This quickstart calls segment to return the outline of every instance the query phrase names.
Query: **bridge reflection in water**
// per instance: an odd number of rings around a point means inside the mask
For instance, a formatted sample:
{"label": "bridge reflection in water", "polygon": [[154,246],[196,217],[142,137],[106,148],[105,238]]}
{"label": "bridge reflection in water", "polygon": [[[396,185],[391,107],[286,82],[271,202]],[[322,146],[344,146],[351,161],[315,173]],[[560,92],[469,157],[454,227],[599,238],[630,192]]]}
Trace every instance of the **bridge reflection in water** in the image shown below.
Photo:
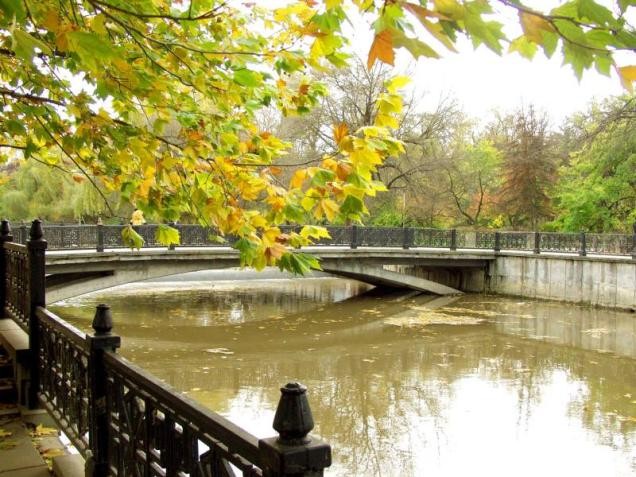
{"label": "bridge reflection in water", "polygon": [[[343,282],[329,279],[255,281],[248,283],[218,281],[211,284],[174,282],[174,298],[167,291],[171,283],[137,284],[65,302],[55,309],[78,325],[87,325],[86,311],[106,295],[115,308],[127,309],[129,318],[120,326],[126,345],[122,353],[211,408],[217,409],[258,435],[266,435],[277,398],[271,387],[281,380],[302,377],[314,391],[312,404],[317,423],[317,432],[334,444],[334,468],[329,475],[409,476],[456,476],[487,468],[489,476],[528,475],[627,476],[635,473],[636,431],[634,416],[636,381],[636,320],[633,314],[561,304],[484,296],[465,296],[436,308],[430,297],[381,296],[366,294],[332,304],[334,292]],[[418,320],[442,320],[445,314],[452,323],[467,317],[472,325],[417,325]],[[356,286],[349,282],[350,294],[356,294]],[[186,313],[177,304],[187,303]]]}

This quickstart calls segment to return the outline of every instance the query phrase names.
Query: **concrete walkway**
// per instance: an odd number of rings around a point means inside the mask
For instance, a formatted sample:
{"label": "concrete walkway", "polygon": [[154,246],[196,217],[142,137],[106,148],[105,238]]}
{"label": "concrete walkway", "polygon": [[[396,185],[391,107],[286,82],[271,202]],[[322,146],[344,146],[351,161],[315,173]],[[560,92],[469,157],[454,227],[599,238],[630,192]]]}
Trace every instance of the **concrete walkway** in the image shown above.
{"label": "concrete walkway", "polygon": [[58,477],[84,477],[83,461],[79,455],[70,453],[68,448],[62,441],[51,417],[43,410],[26,410],[9,403],[0,402],[0,477],[50,477],[54,475]]}
{"label": "concrete walkway", "polygon": [[[17,408],[3,408],[3,414],[0,418],[0,477],[48,477],[52,475],[44,456],[52,456],[57,454],[64,453],[64,446],[52,430],[53,425],[48,415],[41,411],[20,413]],[[44,435],[38,436],[38,425],[40,429],[39,433]],[[44,428],[47,432],[40,432]]]}

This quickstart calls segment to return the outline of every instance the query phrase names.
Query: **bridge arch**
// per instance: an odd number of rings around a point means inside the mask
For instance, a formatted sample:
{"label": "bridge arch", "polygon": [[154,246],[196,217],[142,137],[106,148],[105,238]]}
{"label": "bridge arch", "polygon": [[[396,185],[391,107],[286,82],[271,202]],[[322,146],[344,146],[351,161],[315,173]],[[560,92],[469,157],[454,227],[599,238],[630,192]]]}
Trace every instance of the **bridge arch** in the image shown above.
{"label": "bridge arch", "polygon": [[[216,248],[205,250],[144,250],[139,252],[121,251],[104,253],[90,252],[51,252],[47,254],[47,302],[50,303],[75,296],[123,284],[195,271],[239,267],[239,258],[236,250]],[[383,265],[420,262],[439,267],[467,267],[484,271],[488,260],[483,257],[466,256],[462,254],[426,253],[412,250],[388,249],[381,251],[339,249],[329,249],[322,247],[309,252],[321,258],[324,271],[334,275],[355,279],[375,285],[412,289],[440,295],[459,294],[459,290],[430,280],[386,270]]]}

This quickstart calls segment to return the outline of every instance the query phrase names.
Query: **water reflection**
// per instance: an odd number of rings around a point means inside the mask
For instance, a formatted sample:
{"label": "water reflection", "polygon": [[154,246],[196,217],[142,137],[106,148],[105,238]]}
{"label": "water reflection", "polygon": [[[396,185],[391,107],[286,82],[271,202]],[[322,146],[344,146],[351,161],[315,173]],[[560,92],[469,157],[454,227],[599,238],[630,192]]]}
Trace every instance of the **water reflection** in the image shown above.
{"label": "water reflection", "polygon": [[[124,287],[104,295],[87,296],[58,305],[57,312],[84,328],[89,325],[95,304],[105,300],[113,306],[117,331],[124,336],[122,353],[179,389],[262,437],[272,435],[271,425],[281,383],[298,379],[309,386],[317,429],[334,447],[334,465],[328,475],[394,476],[521,475],[636,476],[636,317],[630,314],[551,303],[467,295],[454,302],[423,297],[386,296],[370,293],[354,296],[364,290],[353,282],[324,279],[216,283],[211,291],[209,284],[180,283],[177,290],[167,293],[165,283]],[[473,325],[449,324],[417,326],[434,315],[435,320],[460,323],[468,318],[483,320]]]}

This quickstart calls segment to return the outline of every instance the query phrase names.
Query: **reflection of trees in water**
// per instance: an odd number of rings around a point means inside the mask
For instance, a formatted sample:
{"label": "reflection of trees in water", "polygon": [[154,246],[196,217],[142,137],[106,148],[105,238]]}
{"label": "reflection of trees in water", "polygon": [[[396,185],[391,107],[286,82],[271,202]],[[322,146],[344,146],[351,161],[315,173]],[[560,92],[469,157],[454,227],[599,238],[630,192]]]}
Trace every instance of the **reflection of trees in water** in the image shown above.
{"label": "reflection of trees in water", "polygon": [[97,304],[106,301],[111,304],[117,324],[150,325],[160,320],[165,324],[171,322],[206,326],[266,319],[271,314],[290,314],[309,310],[323,304],[339,301],[363,292],[369,286],[359,282],[332,278],[317,278],[301,280],[269,280],[245,282],[208,283],[192,282],[175,282],[173,290],[165,283],[134,284],[115,288],[106,292],[97,292],[51,308],[69,319],[88,319]]}
{"label": "reflection of trees in water", "polygon": [[[636,363],[627,359],[501,335],[490,336],[478,331],[460,331],[454,328],[433,335],[402,341],[397,333],[387,334],[385,346],[353,345],[349,348],[332,348],[311,352],[290,352],[280,351],[243,357],[243,361],[230,363],[235,358],[217,359],[207,375],[176,368],[168,380],[180,389],[202,388],[224,390],[226,403],[221,409],[236,408],[244,404],[246,388],[253,394],[249,401],[253,406],[274,409],[278,400],[278,387],[287,380],[299,379],[309,386],[311,403],[319,433],[332,443],[336,463],[352,475],[416,475],[415,456],[424,448],[438,447],[439,453],[452,436],[444,434],[458,380],[470,376],[505,385],[517,398],[517,426],[524,429],[556,373],[566,373],[568,382],[580,383],[581,395],[572,395],[568,415],[596,433],[599,443],[625,449],[636,448],[636,437],[633,424],[617,421],[610,413],[616,409],[619,413],[627,414],[630,400],[622,396],[636,388]],[[207,403],[219,409],[219,402]],[[590,366],[590,359],[598,363]]]}
{"label": "reflection of trees in water", "polygon": [[[453,436],[446,435],[453,400],[463,378],[471,376],[506,387],[516,398],[517,428],[526,428],[558,372],[581,390],[568,399],[568,417],[594,431],[600,444],[627,450],[636,448],[635,424],[612,415],[630,416],[630,400],[636,400],[636,360],[580,348],[599,346],[618,351],[629,349],[636,321],[626,320],[624,315],[611,313],[604,319],[602,311],[537,302],[516,303],[512,300],[490,299],[489,305],[467,299],[456,306],[495,310],[509,314],[483,325],[451,327],[437,326],[419,330],[386,328],[380,319],[408,309],[409,303],[393,303],[361,298],[304,313],[290,313],[277,320],[249,320],[240,326],[170,326],[143,327],[143,322],[152,323],[153,316],[123,326],[124,348],[129,343],[162,343],[150,354],[140,350],[130,354],[136,362],[182,390],[202,389],[192,395],[212,408],[224,412],[246,407],[273,410],[278,402],[280,384],[297,379],[308,385],[318,432],[332,443],[336,462],[351,475],[416,475],[417,453],[437,445],[438,456]],[[259,301],[244,301],[242,310],[261,318],[267,308]],[[205,348],[228,347],[235,354],[224,356],[205,353]],[[211,313],[235,303],[230,296],[218,295],[223,305],[213,305]],[[587,329],[607,328],[596,345]],[[175,355],[164,347],[170,343],[188,350]],[[126,310],[138,320],[136,308]],[[274,297],[263,303],[276,303]]]}

